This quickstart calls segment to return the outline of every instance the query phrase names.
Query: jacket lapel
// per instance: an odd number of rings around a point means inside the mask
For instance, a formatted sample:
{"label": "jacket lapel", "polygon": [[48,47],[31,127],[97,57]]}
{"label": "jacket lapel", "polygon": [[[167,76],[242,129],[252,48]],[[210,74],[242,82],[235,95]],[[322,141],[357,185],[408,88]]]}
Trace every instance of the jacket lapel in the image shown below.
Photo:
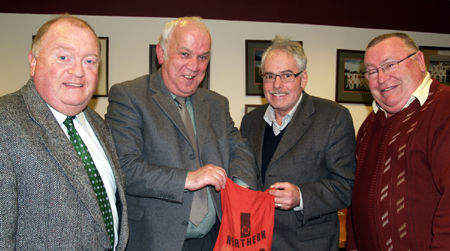
{"label": "jacket lapel", "polygon": [[[189,143],[192,149],[192,145],[190,142],[189,136],[179,113],[177,109],[178,109],[173,98],[171,94],[163,82],[162,78],[161,69],[157,73],[151,76],[149,90],[155,93],[152,97],[156,103],[162,110],[169,120],[171,120],[174,125],[181,133]],[[197,122],[196,124],[197,128],[198,128]],[[174,134],[173,137],[177,137]],[[194,115],[197,116],[197,114]]]}
{"label": "jacket lapel", "polygon": [[165,86],[162,78],[161,69],[156,74],[152,75],[149,86],[150,91],[154,92],[154,96],[153,94],[152,97],[165,114],[181,132],[186,138],[189,142],[189,137],[186,130],[178,111],[175,102],[166,86]]}
{"label": "jacket lapel", "polygon": [[35,88],[33,81],[31,79],[26,87],[22,91],[27,108],[31,117],[41,128],[40,135],[41,141],[47,148],[50,155],[52,155],[64,173],[80,199],[97,223],[106,231],[103,220],[97,200],[88,176],[80,159],[72,145],[51,112],[44,100],[40,97]]}
{"label": "jacket lapel", "polygon": [[270,168],[270,165],[275,162],[284,155],[297,143],[313,121],[310,117],[314,112],[314,107],[312,102],[312,98],[305,92],[303,92],[303,96],[301,101],[297,108],[295,113],[289,124],[285,130],[286,130],[272,158],[268,168]]}
{"label": "jacket lapel", "polygon": [[[199,151],[201,157],[202,152],[205,142],[208,129],[209,121],[209,111],[210,107],[208,104],[201,91],[197,90],[197,91],[192,97],[193,108],[195,121],[196,133],[197,144]],[[200,159],[200,164],[203,165]]]}
{"label": "jacket lapel", "polygon": [[260,115],[257,116],[257,121],[260,121],[260,123],[255,123],[256,126],[255,126],[253,138],[255,139],[254,142],[254,146],[258,146],[254,148],[254,152],[258,168],[261,172],[262,160],[262,151],[263,147],[265,130],[267,122],[263,118],[266,111],[269,105],[267,105],[269,104],[265,105],[265,109],[262,109]]}

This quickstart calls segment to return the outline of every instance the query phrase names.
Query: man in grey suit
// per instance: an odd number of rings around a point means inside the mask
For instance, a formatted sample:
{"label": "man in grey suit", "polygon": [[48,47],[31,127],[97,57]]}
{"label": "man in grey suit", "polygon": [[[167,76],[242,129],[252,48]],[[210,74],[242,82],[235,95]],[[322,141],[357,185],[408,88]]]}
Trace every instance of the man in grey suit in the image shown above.
{"label": "man in grey suit", "polygon": [[[240,181],[255,189],[259,188],[260,181],[256,176],[256,165],[247,142],[242,139],[230,116],[228,100],[215,92],[198,87],[204,77],[211,53],[211,40],[210,33],[199,17],[185,17],[171,21],[164,27],[156,50],[161,69],[152,75],[146,75],[136,79],[112,86],[109,97],[109,107],[105,117],[112,130],[120,161],[127,177],[127,200],[129,208],[130,239],[127,250],[158,250],[171,251],[190,250],[197,251],[213,249],[217,236],[221,215],[220,190],[224,188],[227,177]],[[206,216],[198,224],[197,213],[205,210]],[[179,114],[186,106],[188,115]],[[201,194],[205,195],[204,200],[195,201]]]}
{"label": "man in grey suit", "polygon": [[350,205],[354,178],[355,164],[354,154],[355,146],[355,135],[352,121],[349,111],[340,105],[330,101],[308,95],[304,90],[308,79],[306,68],[307,59],[301,45],[284,37],[276,36],[272,44],[263,54],[261,65],[264,94],[269,103],[258,108],[245,115],[242,122],[241,131],[242,136],[248,139],[255,156],[264,185],[264,189],[273,188],[269,193],[275,196],[275,220],[272,250],[306,250],[323,251],[338,250],[339,238],[339,223],[337,211]]}
{"label": "man in grey suit", "polygon": [[[125,194],[125,178],[117,156],[112,136],[106,123],[95,111],[86,107],[97,85],[100,56],[100,43],[93,29],[82,19],[68,15],[61,15],[47,22],[39,30],[33,42],[29,57],[31,78],[26,85],[16,92],[0,98],[0,113],[2,117],[0,121],[0,250],[124,250],[128,239],[128,221]],[[81,160],[80,155],[85,156],[89,161]],[[95,181],[95,187],[90,183]]]}

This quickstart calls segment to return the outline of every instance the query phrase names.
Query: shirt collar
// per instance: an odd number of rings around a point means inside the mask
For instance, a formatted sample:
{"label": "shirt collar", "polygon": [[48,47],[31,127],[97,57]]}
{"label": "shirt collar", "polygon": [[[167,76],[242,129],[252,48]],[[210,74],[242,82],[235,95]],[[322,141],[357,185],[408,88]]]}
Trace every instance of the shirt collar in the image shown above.
{"label": "shirt collar", "polygon": [[[429,73],[427,71],[427,74],[423,80],[421,84],[413,93],[408,101],[405,105],[402,110],[408,107],[415,99],[419,100],[421,106],[425,103],[428,97],[429,93],[430,86],[432,82],[432,80]],[[372,105],[374,113],[376,113],[380,110],[384,112],[386,116],[388,115],[386,111],[374,100],[373,99]]]}
{"label": "shirt collar", "polygon": [[[176,100],[174,99],[178,96],[174,94],[170,92],[169,92],[174,100],[176,104],[178,104]],[[190,96],[186,98],[186,104],[190,102],[191,102],[191,96]]]}
{"label": "shirt collar", "polygon": [[[56,110],[49,105],[47,104],[53,114],[59,125],[63,125],[63,123],[68,116],[63,114],[60,112]],[[87,128],[88,123],[83,111],[75,116],[74,121],[78,121],[84,128]]]}
{"label": "shirt collar", "polygon": [[297,108],[302,99],[303,95],[303,93],[301,93],[301,95],[295,106],[283,117],[282,121],[282,125],[280,127],[276,121],[275,110],[270,104],[267,108],[263,118],[273,129],[275,135],[277,135],[288,125],[296,111]]}

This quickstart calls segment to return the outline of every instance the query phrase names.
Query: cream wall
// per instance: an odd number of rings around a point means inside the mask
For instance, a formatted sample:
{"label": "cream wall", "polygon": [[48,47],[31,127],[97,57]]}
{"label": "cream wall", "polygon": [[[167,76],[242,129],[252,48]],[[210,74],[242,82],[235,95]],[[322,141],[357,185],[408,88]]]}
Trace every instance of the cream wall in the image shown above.
{"label": "cream wall", "polygon": [[[245,97],[245,64],[244,60],[245,48],[245,40],[270,40],[277,34],[290,36],[294,40],[303,41],[304,48],[308,58],[308,83],[306,90],[309,94],[333,100],[335,95],[336,57],[336,49],[363,50],[372,37],[394,30],[381,30],[312,25],[234,21],[204,20],[209,28],[213,39],[210,88],[228,98],[230,102],[230,113],[239,128],[244,111],[244,104],[260,104],[265,101],[258,97]],[[80,16],[89,22],[96,31],[98,36],[109,37],[109,83],[111,85],[149,73],[149,44],[156,44],[161,28],[172,18],[120,17],[92,16]],[[6,14],[0,13],[0,96],[16,91],[27,82],[29,69],[27,55],[30,49],[31,39],[42,24],[52,17],[51,15],[17,14]],[[406,32],[411,35],[418,45],[437,46],[450,47],[450,35],[445,34]],[[356,131],[372,107],[356,104],[342,104],[349,109],[353,117]],[[106,112],[108,103],[107,98],[96,98],[91,101],[90,106],[103,116]]]}

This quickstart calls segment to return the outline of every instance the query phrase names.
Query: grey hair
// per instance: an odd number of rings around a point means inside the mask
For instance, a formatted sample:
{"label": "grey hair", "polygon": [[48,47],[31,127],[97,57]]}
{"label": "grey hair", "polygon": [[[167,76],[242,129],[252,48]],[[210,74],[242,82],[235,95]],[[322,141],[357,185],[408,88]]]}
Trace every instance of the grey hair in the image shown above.
{"label": "grey hair", "polygon": [[173,20],[166,24],[163,28],[161,33],[159,37],[159,43],[162,48],[164,52],[164,59],[167,59],[167,55],[168,49],[167,51],[168,44],[172,34],[176,27],[177,27],[181,24],[189,22],[192,22],[198,24],[210,35],[209,31],[205,24],[204,23],[202,18],[198,16],[193,16],[191,17],[187,16],[185,17],[181,17]]}
{"label": "grey hair", "polygon": [[303,71],[306,70],[307,62],[307,58],[302,46],[299,42],[291,40],[287,37],[279,36],[281,35],[276,35],[272,40],[272,45],[268,47],[265,51],[262,56],[260,68],[261,75],[264,71],[265,59],[271,52],[276,50],[283,51],[289,54],[293,57],[297,64],[299,71]]}
{"label": "grey hair", "polygon": [[371,40],[369,44],[367,45],[366,50],[372,47],[373,47],[379,43],[380,43],[389,38],[394,38],[392,37],[398,38],[403,41],[407,48],[411,49],[411,51],[417,51],[419,50],[416,44],[412,38],[408,35],[404,33],[388,33],[390,34],[385,34],[378,36]]}

